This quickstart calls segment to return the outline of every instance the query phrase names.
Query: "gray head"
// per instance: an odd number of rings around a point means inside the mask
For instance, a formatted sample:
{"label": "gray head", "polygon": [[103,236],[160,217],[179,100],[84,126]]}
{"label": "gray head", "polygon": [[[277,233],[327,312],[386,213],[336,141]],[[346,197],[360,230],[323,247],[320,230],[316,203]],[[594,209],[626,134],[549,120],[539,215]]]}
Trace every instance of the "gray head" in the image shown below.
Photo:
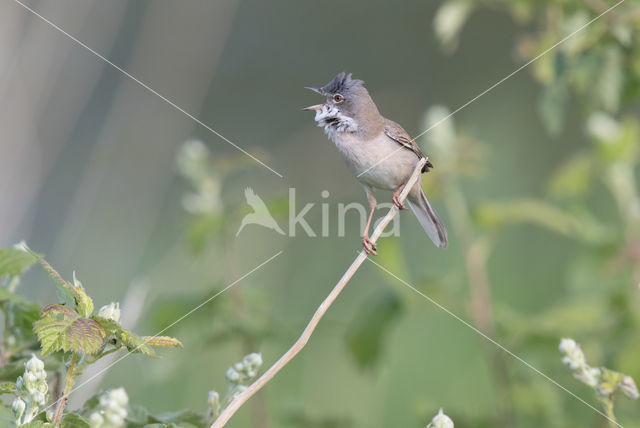
{"label": "gray head", "polygon": [[341,72],[328,83],[321,87],[306,87],[309,89],[327,98],[325,103],[308,107],[303,110],[316,110],[316,120],[320,126],[325,127],[325,131],[352,132],[358,131],[363,132],[373,131],[371,127],[380,123],[380,115],[376,106],[365,87],[363,80],[353,79],[351,74]]}

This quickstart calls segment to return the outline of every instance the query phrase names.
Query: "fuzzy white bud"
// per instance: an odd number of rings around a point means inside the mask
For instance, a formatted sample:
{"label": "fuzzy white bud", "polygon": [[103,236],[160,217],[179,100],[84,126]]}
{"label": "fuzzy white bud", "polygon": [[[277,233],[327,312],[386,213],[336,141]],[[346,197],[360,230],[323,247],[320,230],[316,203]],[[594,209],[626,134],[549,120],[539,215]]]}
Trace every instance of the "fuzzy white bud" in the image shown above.
{"label": "fuzzy white bud", "polygon": [[98,312],[98,316],[103,318],[112,320],[119,323],[121,314],[120,311],[119,302],[113,302],[108,305],[102,306]]}
{"label": "fuzzy white bud", "polygon": [[427,426],[427,428],[454,428],[454,424],[452,420],[445,414],[441,408],[438,413]]}

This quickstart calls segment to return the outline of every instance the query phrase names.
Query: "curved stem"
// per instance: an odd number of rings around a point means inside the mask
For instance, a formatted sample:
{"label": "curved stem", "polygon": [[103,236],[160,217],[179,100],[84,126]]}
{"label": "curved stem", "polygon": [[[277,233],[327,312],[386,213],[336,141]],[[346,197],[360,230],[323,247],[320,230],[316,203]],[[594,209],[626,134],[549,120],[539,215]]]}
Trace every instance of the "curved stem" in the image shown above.
{"label": "curved stem", "polygon": [[[329,294],[317,309],[310,321],[299,338],[287,352],[259,378],[243,392],[235,397],[211,426],[211,428],[222,428],[241,406],[258,391],[282,369],[298,354],[307,343],[320,320],[367,257],[366,251],[362,250]],[[419,178],[426,159],[421,159],[399,196],[399,200],[403,202],[414,185]],[[389,223],[398,212],[398,208],[394,205],[380,222],[372,234],[370,240],[375,243]]]}
{"label": "curved stem", "polygon": [[63,412],[68,400],[68,396],[72,388],[74,383],[75,377],[74,371],[77,357],[75,353],[72,353],[72,356],[66,376],[65,387],[62,396],[58,402],[53,420],[52,421],[53,426],[59,426],[62,416]]}

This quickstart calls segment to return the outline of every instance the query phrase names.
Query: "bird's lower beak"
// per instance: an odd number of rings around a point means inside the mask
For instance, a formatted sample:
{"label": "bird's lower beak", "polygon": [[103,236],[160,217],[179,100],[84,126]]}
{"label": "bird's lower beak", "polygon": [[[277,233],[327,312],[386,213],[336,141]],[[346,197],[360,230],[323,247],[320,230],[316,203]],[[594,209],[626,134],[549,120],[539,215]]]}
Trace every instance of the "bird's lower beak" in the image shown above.
{"label": "bird's lower beak", "polygon": [[322,109],[323,108],[323,104],[317,104],[319,105],[315,105],[303,108],[302,110],[307,111],[317,111]]}
{"label": "bird's lower beak", "polygon": [[325,95],[324,94],[321,88],[315,87],[305,87],[305,89],[308,89],[321,95]]}

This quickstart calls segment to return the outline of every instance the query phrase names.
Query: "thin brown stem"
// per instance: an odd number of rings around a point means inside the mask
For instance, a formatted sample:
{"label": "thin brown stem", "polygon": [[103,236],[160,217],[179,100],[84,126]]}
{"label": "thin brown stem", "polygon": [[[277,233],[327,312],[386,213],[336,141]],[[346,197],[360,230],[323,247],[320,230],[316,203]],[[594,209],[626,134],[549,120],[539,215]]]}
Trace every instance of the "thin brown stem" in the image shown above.
{"label": "thin brown stem", "polygon": [[62,396],[58,402],[54,416],[52,422],[53,426],[59,426],[62,416],[63,412],[68,400],[69,395],[73,386],[75,378],[75,374],[74,371],[77,357],[75,353],[73,353],[66,376],[65,387]]}
{"label": "thin brown stem", "polygon": [[[222,428],[241,406],[267,383],[297,355],[307,343],[318,324],[326,312],[333,303],[367,257],[366,251],[362,250],[351,265],[318,308],[301,335],[291,348],[272,366],[259,378],[243,392],[235,397],[211,426],[211,428]],[[372,234],[370,240],[375,243],[389,223],[398,212],[398,208],[394,205],[380,222]],[[418,179],[426,160],[422,159],[417,166],[399,197],[399,201],[403,202]]]}

